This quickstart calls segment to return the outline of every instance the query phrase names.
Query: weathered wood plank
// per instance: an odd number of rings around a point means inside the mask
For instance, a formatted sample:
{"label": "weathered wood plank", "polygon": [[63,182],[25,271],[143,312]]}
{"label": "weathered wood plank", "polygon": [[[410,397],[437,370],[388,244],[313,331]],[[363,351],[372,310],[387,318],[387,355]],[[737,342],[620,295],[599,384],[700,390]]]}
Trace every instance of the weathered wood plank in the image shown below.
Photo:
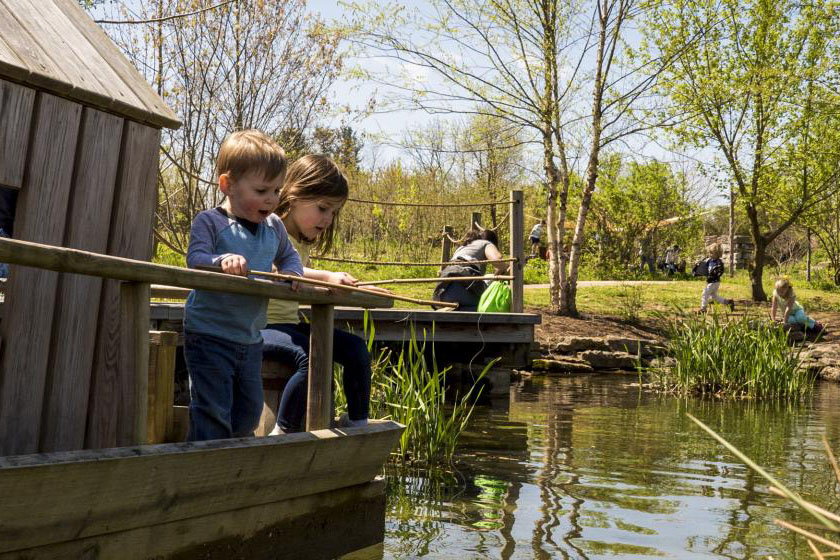
{"label": "weathered wood plank", "polygon": [[329,428],[332,418],[332,396],[334,307],[329,305],[313,305],[311,311],[309,361],[308,387],[307,392],[306,427],[307,431]]}
{"label": "weathered wood plank", "polygon": [[176,285],[206,290],[228,292],[269,298],[294,300],[313,305],[356,304],[367,307],[381,306],[388,307],[394,302],[386,295],[357,292],[332,291],[328,288],[299,286],[295,291],[287,284],[258,280],[217,272],[191,269],[93,253],[69,248],[28,242],[7,238],[0,238],[0,261],[51,270],[96,276],[134,282],[152,283],[167,280]]}
{"label": "weathered wood plank", "polygon": [[123,81],[122,77],[117,74],[98,51],[59,7],[55,5],[54,0],[39,2],[39,12],[41,21],[64,41],[69,47],[78,62],[78,68],[80,73],[89,77],[89,82],[95,81],[98,85],[97,91],[104,92],[107,97],[113,100],[110,108],[130,118],[142,119],[147,112],[143,103]]}
{"label": "weathered wood plank", "polygon": [[[127,258],[147,260],[151,257],[154,213],[157,197],[156,185],[159,153],[160,131],[137,123],[127,122],[124,126],[117,183],[112,210],[111,228],[107,250],[108,254]],[[117,446],[117,419],[122,412],[119,405],[121,381],[128,373],[120,370],[120,283],[115,280],[105,280],[103,286],[98,323],[98,330],[90,393],[87,430],[85,445],[90,448]]]}
{"label": "weathered wood plank", "polygon": [[19,189],[22,185],[30,127],[35,96],[35,91],[0,79],[0,186]]}
{"label": "weathered wood plank", "polygon": [[367,427],[299,433],[276,437],[238,439],[72,452],[0,458],[0,552],[7,552],[145,527],[266,504],[365,483],[377,475],[403,428],[393,422],[372,422]]}
{"label": "weathered wood plank", "polygon": [[73,98],[85,103],[89,93],[100,108],[109,109],[115,104],[113,98],[109,93],[84,66],[82,62],[76,55],[70,42],[56,30],[44,16],[43,10],[50,2],[36,3],[27,0],[4,0],[5,5],[14,17],[14,21],[20,26],[16,34],[22,34],[34,42],[51,62],[52,67],[61,69],[61,73],[65,76],[67,85],[70,85]]}
{"label": "weathered wood plank", "polygon": [[[480,321],[481,325],[492,324],[541,324],[541,318],[539,314],[525,313],[483,313],[458,311],[446,312],[425,311],[410,309],[373,309],[367,310],[355,307],[335,307],[334,318],[336,322],[349,321],[357,321],[361,322],[366,311],[375,322],[406,322],[411,321],[441,324],[451,323],[460,324],[476,324]],[[152,303],[152,318],[158,320],[183,320],[183,303],[159,303]],[[310,312],[309,306],[301,306],[301,313],[309,318]]]}
{"label": "weathered wood plank", "polygon": [[122,446],[139,445],[147,442],[149,347],[149,284],[126,282],[120,286],[120,314],[122,321],[120,328],[120,337],[119,370],[122,374],[118,379],[118,396],[117,445]]}
{"label": "weathered wood plank", "polygon": [[178,339],[178,333],[169,331],[150,331],[149,337],[148,398],[148,420],[147,429],[148,443],[165,443],[168,428],[172,422],[174,399],[174,382],[176,351]]}
{"label": "weathered wood plank", "polygon": [[[22,61],[17,56],[13,50],[3,38],[0,34],[0,72],[4,76],[14,79],[25,79],[30,75],[30,71]],[[0,13],[0,22],[3,16]]]}
{"label": "weathered wood plank", "polygon": [[[382,478],[371,482],[327,492],[163,524],[18,551],[0,555],[0,560],[18,559],[37,560],[64,560],[70,558],[86,558],[94,549],[98,558],[142,559],[187,558],[217,559],[280,560],[289,559],[328,560],[382,541],[384,537],[385,515],[385,483]],[[323,527],[328,527],[331,534],[342,538],[324,538]]]}
{"label": "weathered wood plank", "polygon": [[145,80],[98,25],[92,23],[87,15],[80,9],[77,0],[55,0],[55,3],[76,26],[79,32],[102,54],[104,59],[119,76],[123,83],[131,89],[149,113],[141,119],[159,127],[179,128],[181,124],[177,116],[149,86]]}
{"label": "weathered wood plank", "polygon": [[[58,273],[13,266],[6,288],[4,319],[0,325],[0,334],[6,345],[2,358],[2,378],[0,382],[0,454],[29,453],[37,451],[40,430],[49,343],[51,334]],[[15,235],[21,239],[57,244],[63,241],[81,111],[81,106],[48,94],[40,94],[36,102],[38,107],[28,167],[17,205]]]}
{"label": "weathered wood plank", "polygon": [[[68,274],[60,276],[57,297],[45,395],[45,405],[40,442],[41,452],[81,449],[84,445],[91,371],[95,346],[102,280],[96,277]],[[102,252],[107,248],[114,188],[124,119],[89,108],[83,111],[81,132],[79,136],[73,184],[64,245],[89,251]]]}
{"label": "weathered wood plank", "polygon": [[21,66],[27,70],[26,75],[20,76],[9,74],[10,78],[24,79],[27,84],[48,88],[51,92],[60,94],[71,92],[73,88],[64,72],[47,55],[38,43],[21,25],[13,13],[4,3],[0,3],[0,35],[14,53]]}

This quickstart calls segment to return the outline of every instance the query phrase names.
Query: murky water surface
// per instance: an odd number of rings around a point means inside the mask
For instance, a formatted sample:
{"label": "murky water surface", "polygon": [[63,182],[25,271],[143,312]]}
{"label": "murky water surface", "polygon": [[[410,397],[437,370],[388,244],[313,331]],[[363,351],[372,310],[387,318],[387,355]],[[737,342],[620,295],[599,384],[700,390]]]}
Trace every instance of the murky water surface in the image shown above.
{"label": "murky water surface", "polygon": [[835,451],[840,447],[840,385],[821,383],[810,403],[795,406],[682,400],[639,391],[633,377],[597,376],[522,381],[512,388],[510,402],[478,409],[459,456],[459,483],[440,483],[419,475],[390,480],[385,544],[347,556],[353,560],[393,558],[517,559],[580,558],[807,558],[807,544],[774,525],[773,518],[804,519],[793,507],[768,492],[767,485],[686,418],[689,411],[718,431],[791,487],[835,511],[839,509],[833,474],[822,450],[821,435],[826,433]]}

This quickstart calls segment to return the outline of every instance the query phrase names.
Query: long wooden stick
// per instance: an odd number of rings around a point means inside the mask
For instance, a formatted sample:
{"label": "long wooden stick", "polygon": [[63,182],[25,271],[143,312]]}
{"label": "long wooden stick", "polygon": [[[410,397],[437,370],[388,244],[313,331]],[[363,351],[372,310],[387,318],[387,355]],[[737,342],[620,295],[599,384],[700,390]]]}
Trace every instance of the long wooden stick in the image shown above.
{"label": "long wooden stick", "polygon": [[385,284],[418,283],[441,282],[470,282],[480,280],[512,280],[514,276],[508,275],[488,275],[486,276],[448,277],[424,278],[410,278],[383,280],[360,282],[356,285],[363,286],[378,285]]}
{"label": "long wooden stick", "polygon": [[251,270],[248,274],[279,280],[284,280],[304,283],[331,288],[335,288],[367,294],[376,295],[402,301],[425,305],[457,308],[459,304],[455,303],[419,299],[390,293],[386,294],[375,290],[367,290],[353,286],[332,283],[324,281],[277,273],[273,273]]}

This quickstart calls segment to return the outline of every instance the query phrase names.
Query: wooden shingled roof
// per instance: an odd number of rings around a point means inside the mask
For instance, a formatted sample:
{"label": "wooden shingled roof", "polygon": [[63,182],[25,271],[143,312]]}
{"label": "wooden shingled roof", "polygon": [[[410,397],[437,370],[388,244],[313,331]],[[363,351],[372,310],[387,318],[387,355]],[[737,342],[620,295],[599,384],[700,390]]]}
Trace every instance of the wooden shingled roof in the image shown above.
{"label": "wooden shingled roof", "polygon": [[140,122],[157,127],[178,128],[181,124],[179,119],[107,36],[80,7],[77,0],[0,0],[0,77],[23,84]]}

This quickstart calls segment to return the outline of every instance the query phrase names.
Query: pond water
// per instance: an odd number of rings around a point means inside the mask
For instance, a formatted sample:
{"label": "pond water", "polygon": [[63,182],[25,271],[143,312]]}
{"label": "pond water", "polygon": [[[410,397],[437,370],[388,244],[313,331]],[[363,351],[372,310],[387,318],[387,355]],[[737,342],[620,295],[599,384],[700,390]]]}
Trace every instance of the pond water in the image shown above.
{"label": "pond water", "polygon": [[825,432],[836,453],[840,446],[840,385],[822,383],[807,404],[789,405],[676,399],[640,390],[633,376],[601,376],[522,380],[512,388],[510,401],[478,408],[459,453],[457,482],[435,481],[422,476],[390,477],[385,543],[344,557],[355,560],[402,558],[510,559],[589,558],[810,558],[806,543],[773,524],[773,519],[804,520],[802,514],[769,491],[766,484],[684,416],[689,411],[728,439],[793,489],[836,512],[839,506],[834,478],[820,441]]}

